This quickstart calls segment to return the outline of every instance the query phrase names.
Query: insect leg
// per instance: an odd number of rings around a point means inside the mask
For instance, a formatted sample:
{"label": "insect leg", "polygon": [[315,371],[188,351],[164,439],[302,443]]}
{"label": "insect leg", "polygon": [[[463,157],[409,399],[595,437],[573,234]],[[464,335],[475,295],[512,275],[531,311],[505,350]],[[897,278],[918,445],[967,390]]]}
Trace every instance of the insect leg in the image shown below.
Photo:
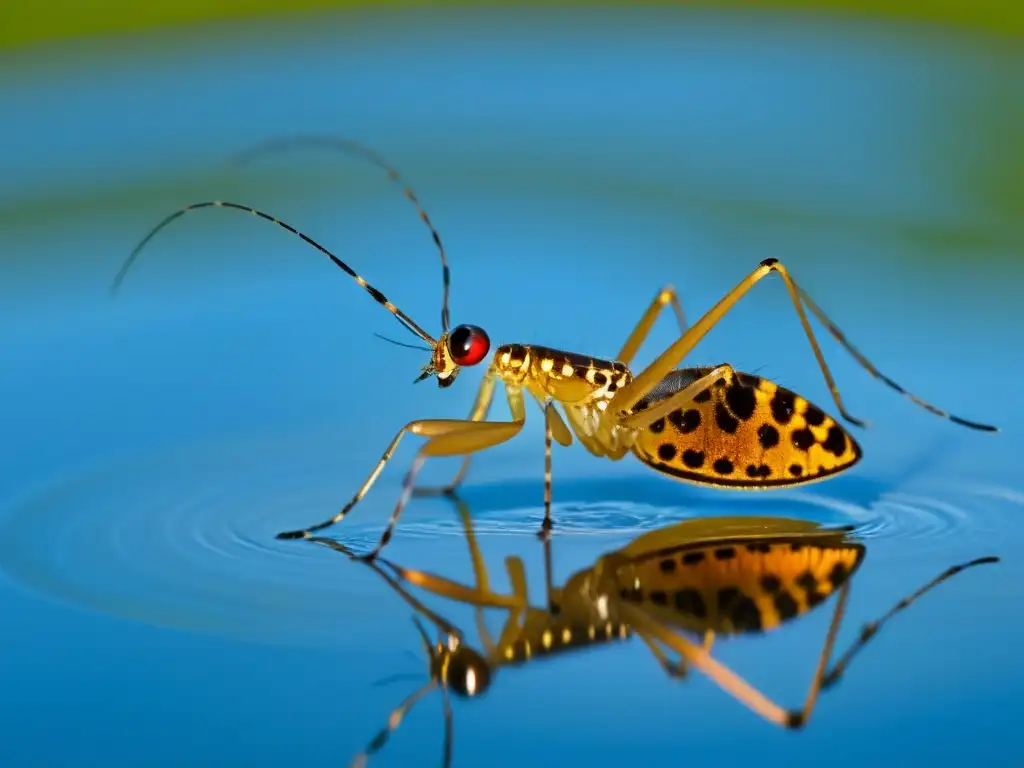
{"label": "insect leg", "polygon": [[482,641],[492,659],[496,658],[500,662],[499,649],[508,648],[518,631],[521,618],[528,607],[528,599],[525,572],[521,559],[511,556],[506,559],[506,566],[512,588],[512,594],[507,596],[472,588],[427,572],[402,568],[388,561],[388,566],[403,580],[437,595],[479,608],[498,608],[510,612],[497,645],[492,641],[485,627],[478,625]]}
{"label": "insect leg", "polygon": [[638,428],[645,427],[692,402],[695,397],[703,391],[709,388],[719,379],[725,378],[727,383],[732,382],[735,371],[730,364],[722,364],[714,368],[708,373],[694,381],[683,389],[646,409],[629,415],[621,419],[621,425],[628,428]]}
{"label": "insect leg", "polygon": [[[304,529],[278,533],[277,539],[286,539],[309,538],[312,532],[326,528],[343,520],[357,503],[364,497],[376,480],[392,456],[403,436],[407,433],[428,437],[442,436],[466,429],[471,423],[460,419],[430,419],[411,422],[401,429],[389,444],[372,472],[350,501],[336,514],[332,518]],[[508,427],[508,423],[496,423],[500,427]]]}
{"label": "insect leg", "polygon": [[859,637],[847,650],[824,676],[821,685],[824,690],[837,683],[854,657],[878,632],[885,623],[914,602],[924,594],[939,584],[966,569],[974,566],[1000,562],[998,557],[984,557],[969,562],[953,566],[908,596],[904,598],[879,619],[865,624],[862,628]]}
{"label": "insect leg", "polygon": [[544,517],[541,529],[537,535],[543,539],[547,539],[553,524],[551,517],[552,469],[552,440],[557,440],[560,445],[568,447],[572,444],[572,435],[553,402],[549,402],[544,405],[545,423],[545,457],[544,480]]}
{"label": "insect leg", "polygon": [[525,408],[521,389],[506,387],[508,401],[513,420],[509,422],[456,422],[459,427],[436,434],[422,446],[416,455],[403,483],[403,490],[398,502],[376,547],[363,557],[373,560],[390,540],[399,516],[411,497],[416,477],[426,459],[431,456],[463,455],[484,450],[508,441],[520,432],[525,421]]}
{"label": "insect leg", "polygon": [[491,589],[487,570],[476,540],[468,508],[464,501],[453,497],[456,501],[474,570],[475,588],[470,590],[461,585],[425,572],[405,569],[388,561],[384,561],[401,578],[436,594],[474,605],[476,625],[483,644],[489,653],[493,654],[494,645],[484,622],[483,607],[495,607],[512,609],[518,606],[517,599],[494,595]]}
{"label": "insect leg", "polygon": [[824,669],[838,629],[849,590],[847,581],[841,589],[833,619],[823,650],[819,666],[803,709],[798,711],[786,710],[759,691],[725,665],[718,661],[705,649],[653,619],[642,611],[626,603],[620,606],[630,626],[639,633],[643,633],[680,654],[689,665],[702,672],[721,688],[760,716],[777,725],[789,728],[800,728],[806,723],[816,699]]}
{"label": "insect leg", "polygon": [[674,679],[682,679],[687,676],[688,670],[686,663],[681,658],[674,661],[669,658],[662,648],[645,633],[639,632],[637,634],[657,660],[667,674]]}
{"label": "insect leg", "polygon": [[388,717],[386,726],[376,735],[362,752],[355,756],[350,764],[350,768],[361,768],[366,765],[368,757],[377,752],[385,745],[390,734],[398,728],[402,721],[418,700],[431,691],[437,685],[436,681],[432,680],[409,696],[396,707]]}
{"label": "insect leg", "polygon": [[687,326],[685,316],[675,288],[671,285],[666,285],[660,290],[645,312],[614,360],[629,365],[653,326],[658,316],[667,304],[672,304],[679,325],[680,333],[685,332]]}
{"label": "insect leg", "polygon": [[[462,639],[462,633],[455,625],[426,606],[416,598],[376,562],[369,562],[365,564],[376,572],[414,611],[426,618],[444,633]],[[344,554],[352,560],[361,559],[347,547],[336,540],[318,537],[311,537],[308,541],[333,549]],[[401,578],[400,568],[389,562],[383,562]]]}
{"label": "insect leg", "polygon": [[824,358],[803,307],[802,299],[812,308],[812,312],[827,326],[829,330],[858,361],[887,384],[929,410],[965,426],[994,432],[994,427],[975,423],[948,414],[911,395],[889,378],[881,375],[846,341],[844,336],[794,282],[781,262],[772,258],[763,261],[721,299],[651,364],[615,393],[607,411],[610,415],[625,413],[673,369],[695,346],[735,305],[756,283],[772,272],[777,272],[783,280],[832,396],[842,416],[853,424],[864,426],[864,422],[850,415],[845,408],[834,380]]}
{"label": "insect leg", "polygon": [[[486,418],[493,399],[495,384],[495,378],[492,371],[488,370],[481,383],[468,420],[474,422],[479,422]],[[438,487],[418,487],[413,490],[414,495],[451,495],[464,479],[467,473],[471,459],[470,455],[464,455],[460,467],[455,476],[448,484]]]}

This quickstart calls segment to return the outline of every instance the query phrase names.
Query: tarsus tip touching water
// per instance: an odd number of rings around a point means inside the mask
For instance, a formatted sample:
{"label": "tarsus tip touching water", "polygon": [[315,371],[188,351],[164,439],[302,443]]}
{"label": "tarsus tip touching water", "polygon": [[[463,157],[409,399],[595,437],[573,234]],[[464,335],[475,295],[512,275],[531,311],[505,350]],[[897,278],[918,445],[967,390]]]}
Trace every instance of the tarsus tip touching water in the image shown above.
{"label": "tarsus tip touching water", "polygon": [[[877,369],[846,337],[776,258],[764,259],[692,325],[688,325],[675,288],[669,284],[660,289],[614,358],[602,359],[532,344],[504,344],[495,348],[467,419],[416,419],[400,429],[355,495],[332,517],[307,528],[280,533],[278,539],[309,538],[315,532],[340,522],[369,491],[406,433],[425,437],[407,472],[399,498],[377,545],[363,557],[373,559],[388,543],[401,512],[413,494],[451,493],[465,478],[471,455],[501,444],[518,435],[526,420],[524,393],[537,400],[545,419],[544,516],[539,534],[546,536],[551,531],[551,455],[553,442],[569,447],[575,437],[589,453],[617,461],[630,453],[653,470],[689,483],[718,488],[757,490],[794,486],[822,480],[850,469],[863,457],[862,448],[840,423],[800,395],[766,378],[736,371],[728,362],[712,367],[676,368],[698,343],[761,279],[773,273],[780,276],[840,415],[853,426],[867,426],[847,411],[811,326],[807,311],[874,377],[928,411],[972,430],[997,431],[996,427],[961,418],[920,399]],[[134,249],[113,282],[116,291],[140,252],[159,230],[191,210],[209,207],[237,209],[274,223],[323,253],[413,334],[428,344],[431,358],[416,380],[435,376],[440,387],[450,387],[461,368],[481,364],[491,350],[491,340],[479,325],[459,325],[449,331],[450,272],[441,239],[415,194],[379,155],[348,139],[316,136],[266,143],[238,156],[246,161],[267,151],[305,144],[337,147],[381,166],[402,189],[431,233],[442,260],[443,286],[440,335],[436,340],[332,252],[299,230],[271,215],[237,203],[217,201],[192,204],[163,219]],[[629,366],[662,310],[671,304],[680,327],[680,337],[635,375]],[[427,457],[460,456],[464,459],[452,481],[440,488],[416,488],[415,480]],[[512,420],[486,421],[498,381],[503,385]]]}

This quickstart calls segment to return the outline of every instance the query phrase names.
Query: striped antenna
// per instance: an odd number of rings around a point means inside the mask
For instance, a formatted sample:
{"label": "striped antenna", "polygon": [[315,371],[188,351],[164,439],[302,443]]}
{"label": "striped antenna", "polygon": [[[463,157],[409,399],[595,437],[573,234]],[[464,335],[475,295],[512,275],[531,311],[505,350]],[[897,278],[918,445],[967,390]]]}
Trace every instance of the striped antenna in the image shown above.
{"label": "striped antenna", "polygon": [[429,230],[439,253],[442,265],[443,289],[441,317],[442,336],[448,332],[450,323],[449,309],[450,271],[446,258],[446,252],[438,232],[414,192],[400,176],[396,169],[375,151],[355,141],[341,137],[326,135],[302,135],[292,137],[273,139],[258,144],[237,154],[229,160],[229,167],[239,167],[261,156],[274,152],[303,147],[316,147],[338,150],[366,160],[384,171],[388,175],[389,179],[401,188],[403,193],[416,209],[419,217]]}

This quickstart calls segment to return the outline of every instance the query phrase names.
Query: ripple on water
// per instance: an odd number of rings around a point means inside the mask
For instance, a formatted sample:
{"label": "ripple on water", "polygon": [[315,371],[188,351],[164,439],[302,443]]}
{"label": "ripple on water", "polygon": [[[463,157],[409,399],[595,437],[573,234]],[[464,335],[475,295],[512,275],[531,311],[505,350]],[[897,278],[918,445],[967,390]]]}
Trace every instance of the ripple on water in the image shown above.
{"label": "ripple on water", "polygon": [[[320,520],[354,489],[339,487],[335,454],[307,437],[284,450],[280,441],[195,447],[96,468],[41,489],[0,510],[0,570],[17,583],[62,602],[152,624],[279,644],[338,645],[355,615],[384,614],[378,577],[327,549],[277,541],[273,536],[290,522]],[[559,495],[570,500],[554,505],[557,535],[610,535],[609,550],[639,533],[693,516],[768,514],[803,517],[828,525],[852,523],[867,543],[940,547],[991,534],[998,522],[992,515],[1022,505],[1022,495],[1006,488],[946,487],[910,492],[869,482],[836,480],[797,491],[763,494],[706,492],[650,475],[559,482]],[[532,544],[542,515],[539,479],[467,488],[476,532],[481,536],[522,536]],[[375,544],[398,488],[381,486],[386,502],[363,502],[371,507],[329,533],[358,549]],[[402,519],[399,529],[402,539],[462,535],[458,520],[445,505],[427,505]]]}

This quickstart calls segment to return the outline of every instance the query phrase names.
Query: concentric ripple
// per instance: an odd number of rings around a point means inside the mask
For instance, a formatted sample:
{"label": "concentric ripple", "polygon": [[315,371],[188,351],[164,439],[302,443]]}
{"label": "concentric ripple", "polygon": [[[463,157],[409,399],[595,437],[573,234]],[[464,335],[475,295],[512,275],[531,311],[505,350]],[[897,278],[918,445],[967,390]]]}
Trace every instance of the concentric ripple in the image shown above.
{"label": "concentric ripple", "polygon": [[[384,613],[378,576],[329,549],[275,540],[277,531],[321,519],[354,491],[338,480],[337,451],[307,435],[284,444],[280,439],[185,447],[172,452],[99,467],[37,490],[0,511],[0,570],[17,583],[59,601],[137,621],[276,644],[339,645],[355,617]],[[913,550],[981,536],[998,527],[992,510],[1020,507],[1021,495],[1007,489],[966,487],[908,491],[866,481],[840,478],[802,491],[758,494],[710,492],[644,474],[608,479],[558,480],[554,512],[557,536],[609,535],[609,550],[647,530],[694,516],[766,514],[812,519],[827,525],[853,523],[862,538],[891,546],[913,543]],[[542,514],[539,477],[467,488],[465,494],[479,536],[524,536],[524,546],[533,546]],[[355,515],[330,533],[359,551],[375,544],[399,488],[383,480]],[[436,500],[402,516],[395,542],[462,535],[457,517]]]}

